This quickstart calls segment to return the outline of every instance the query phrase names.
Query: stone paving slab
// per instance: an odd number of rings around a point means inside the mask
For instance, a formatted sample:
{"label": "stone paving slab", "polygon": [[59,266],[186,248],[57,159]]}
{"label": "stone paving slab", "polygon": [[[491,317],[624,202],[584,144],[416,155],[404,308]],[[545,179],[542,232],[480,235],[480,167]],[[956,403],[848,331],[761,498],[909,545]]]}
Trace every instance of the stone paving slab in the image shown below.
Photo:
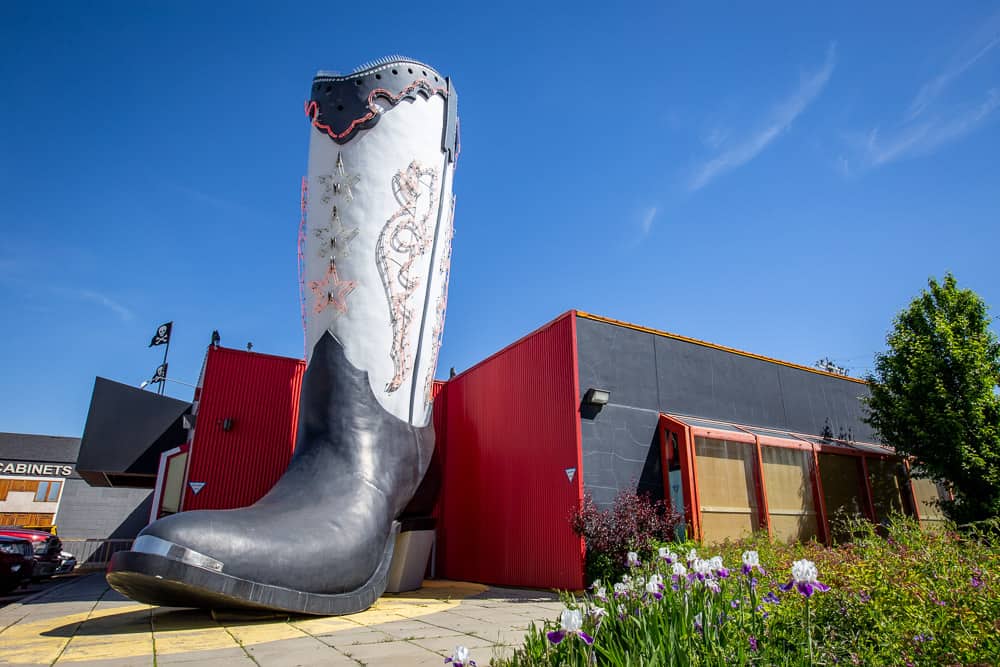
{"label": "stone paving slab", "polygon": [[79,577],[0,610],[0,665],[137,666],[254,665],[268,667],[387,665],[441,665],[458,644],[466,646],[480,666],[488,665],[493,656],[506,656],[519,646],[530,623],[556,618],[562,607],[555,594],[537,591],[492,588],[477,584],[436,580],[426,582],[420,591],[382,597],[371,609],[358,614],[336,617],[294,617],[237,612],[211,613],[207,611],[150,606],[134,602],[110,589],[101,573]]}

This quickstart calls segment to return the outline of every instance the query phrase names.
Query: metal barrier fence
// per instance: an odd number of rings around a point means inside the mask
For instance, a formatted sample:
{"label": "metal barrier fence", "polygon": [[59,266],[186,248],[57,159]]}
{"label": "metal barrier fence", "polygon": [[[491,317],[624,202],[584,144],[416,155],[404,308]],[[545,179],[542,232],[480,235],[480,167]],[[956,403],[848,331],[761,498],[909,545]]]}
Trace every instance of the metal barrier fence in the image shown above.
{"label": "metal barrier fence", "polygon": [[117,552],[130,549],[134,539],[99,539],[61,538],[63,550],[74,555],[77,560],[77,570],[96,569],[103,569],[111,559],[112,555]]}

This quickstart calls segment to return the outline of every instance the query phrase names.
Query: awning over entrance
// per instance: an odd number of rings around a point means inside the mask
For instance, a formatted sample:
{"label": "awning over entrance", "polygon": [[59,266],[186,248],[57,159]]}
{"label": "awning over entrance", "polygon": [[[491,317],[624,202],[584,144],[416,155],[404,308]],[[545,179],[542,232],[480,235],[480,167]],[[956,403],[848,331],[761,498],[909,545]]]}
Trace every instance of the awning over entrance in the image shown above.
{"label": "awning over entrance", "polygon": [[192,404],[102,378],[97,376],[77,462],[77,472],[92,486],[154,487],[161,453],[186,442],[187,433],[182,422],[184,415],[190,412]]}

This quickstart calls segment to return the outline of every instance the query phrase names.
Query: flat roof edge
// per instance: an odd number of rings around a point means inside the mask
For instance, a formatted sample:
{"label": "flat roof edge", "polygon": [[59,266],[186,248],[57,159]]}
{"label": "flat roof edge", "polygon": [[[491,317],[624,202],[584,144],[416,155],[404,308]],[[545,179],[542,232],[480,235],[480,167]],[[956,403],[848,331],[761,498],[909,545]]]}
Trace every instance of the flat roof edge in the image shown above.
{"label": "flat roof edge", "polygon": [[820,375],[867,385],[866,381],[862,379],[830,372],[745,351],[681,335],[663,331],[593,314],[578,310],[574,313],[581,318],[613,325],[701,346],[787,367]]}

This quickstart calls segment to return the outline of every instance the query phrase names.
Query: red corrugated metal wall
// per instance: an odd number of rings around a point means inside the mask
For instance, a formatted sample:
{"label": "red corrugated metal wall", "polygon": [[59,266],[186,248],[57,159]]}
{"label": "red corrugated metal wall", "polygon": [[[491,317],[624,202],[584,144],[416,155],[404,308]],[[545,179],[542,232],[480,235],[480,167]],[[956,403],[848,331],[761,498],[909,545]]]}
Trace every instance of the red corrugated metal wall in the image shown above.
{"label": "red corrugated metal wall", "polygon": [[[236,508],[253,504],[272,487],[284,472],[294,448],[297,425],[299,397],[305,361],[219,347],[208,350],[188,470],[183,510]],[[190,487],[191,482],[205,482],[205,486],[196,495]],[[226,432],[222,425],[227,418],[232,419],[232,429]]]}
{"label": "red corrugated metal wall", "polygon": [[[582,495],[574,313],[568,313],[449,381],[435,401],[435,425],[444,467],[438,549],[438,577],[505,585],[571,589],[583,588],[582,541],[570,529],[569,516],[579,505]],[[571,482],[565,469],[575,469]]]}

